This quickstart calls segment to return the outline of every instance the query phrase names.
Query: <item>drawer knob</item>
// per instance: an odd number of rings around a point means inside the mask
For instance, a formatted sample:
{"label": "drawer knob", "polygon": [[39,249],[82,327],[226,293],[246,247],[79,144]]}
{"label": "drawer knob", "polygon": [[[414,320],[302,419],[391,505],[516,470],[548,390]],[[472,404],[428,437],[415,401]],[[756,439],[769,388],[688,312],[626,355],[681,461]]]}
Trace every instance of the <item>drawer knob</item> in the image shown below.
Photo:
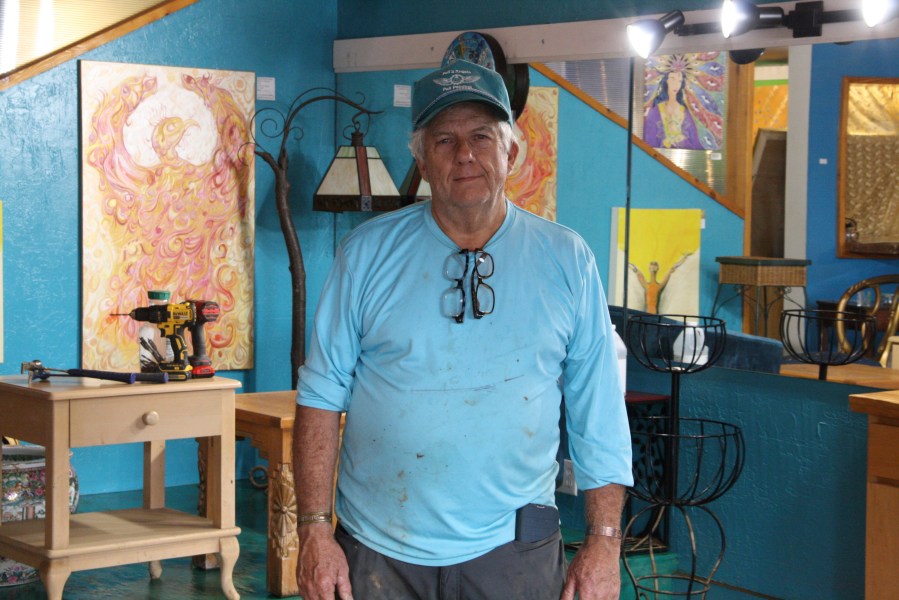
{"label": "drawer knob", "polygon": [[155,411],[151,411],[144,414],[142,418],[143,423],[149,426],[155,426],[159,421],[159,414]]}

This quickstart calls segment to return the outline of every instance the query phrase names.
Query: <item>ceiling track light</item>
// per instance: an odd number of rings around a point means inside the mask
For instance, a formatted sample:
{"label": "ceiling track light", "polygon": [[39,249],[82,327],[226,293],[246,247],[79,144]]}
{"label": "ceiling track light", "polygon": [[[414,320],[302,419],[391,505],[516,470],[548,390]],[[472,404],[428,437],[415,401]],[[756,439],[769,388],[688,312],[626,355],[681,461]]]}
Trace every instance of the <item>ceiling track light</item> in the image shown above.
{"label": "ceiling track light", "polygon": [[862,0],[861,5],[862,18],[868,27],[874,27],[891,20],[899,14],[899,0]]}
{"label": "ceiling track light", "polygon": [[764,48],[755,48],[751,49],[741,49],[729,51],[729,58],[735,63],[741,65],[746,65],[754,62],[760,58],[764,54],[765,50]]}
{"label": "ceiling track light", "polygon": [[[784,26],[792,30],[792,37],[797,38],[822,36],[823,24],[853,21],[862,19],[863,10],[857,9],[826,11],[822,0],[796,3],[793,9],[786,15],[781,7],[773,7],[757,6],[749,0],[724,0],[721,10],[721,31],[725,38],[733,37],[752,30]],[[893,4],[898,4],[899,0],[887,0]],[[871,8],[872,16],[878,9]],[[864,0],[863,5],[870,2],[874,0]]]}
{"label": "ceiling track light", "polygon": [[[772,6],[758,6],[750,0],[723,0],[719,21],[711,23],[686,24],[683,12],[675,9],[658,19],[643,19],[627,25],[627,34],[633,50],[642,58],[647,58],[660,48],[666,35],[671,32],[679,36],[687,36],[720,33],[727,39],[757,29],[784,27],[791,29],[793,38],[820,37],[825,24],[863,20],[870,28],[899,16],[899,0],[861,0],[860,8],[831,11],[825,11],[823,0],[797,2],[787,15],[782,7]],[[739,64],[747,64],[757,59],[764,49],[747,49],[730,52],[731,58]]]}
{"label": "ceiling track light", "polygon": [[644,19],[627,25],[626,29],[628,38],[631,46],[640,57],[647,58],[659,48],[669,32],[675,31],[684,24],[685,18],[682,11],[675,10],[666,14],[659,19]]}
{"label": "ceiling track light", "polygon": [[760,7],[748,0],[726,0],[722,3],[720,22],[722,35],[726,38],[739,35],[754,29],[759,29],[777,27],[785,24],[784,10],[779,7]]}

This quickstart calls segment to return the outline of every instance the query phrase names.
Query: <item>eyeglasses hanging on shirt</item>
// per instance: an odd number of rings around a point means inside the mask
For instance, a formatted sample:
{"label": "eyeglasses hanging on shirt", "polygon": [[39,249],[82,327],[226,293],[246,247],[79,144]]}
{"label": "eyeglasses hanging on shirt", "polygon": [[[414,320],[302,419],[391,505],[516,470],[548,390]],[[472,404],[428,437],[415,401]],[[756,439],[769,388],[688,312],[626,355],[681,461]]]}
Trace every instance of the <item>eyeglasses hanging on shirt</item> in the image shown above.
{"label": "eyeglasses hanging on shirt", "polygon": [[470,250],[464,249],[450,255],[445,262],[444,276],[456,284],[443,294],[441,303],[443,314],[459,323],[464,321],[466,306],[465,279],[469,269],[469,265],[473,263],[470,276],[470,293],[474,318],[479,319],[493,312],[495,296],[493,288],[483,281],[493,275],[494,269],[493,256],[481,249]]}

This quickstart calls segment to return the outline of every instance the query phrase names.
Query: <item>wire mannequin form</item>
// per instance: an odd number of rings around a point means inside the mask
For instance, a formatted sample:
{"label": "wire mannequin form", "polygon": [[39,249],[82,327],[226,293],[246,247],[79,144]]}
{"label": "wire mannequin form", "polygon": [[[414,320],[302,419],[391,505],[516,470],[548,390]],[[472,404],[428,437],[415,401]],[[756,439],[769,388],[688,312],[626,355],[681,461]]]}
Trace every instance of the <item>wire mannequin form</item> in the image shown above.
{"label": "wire mannequin form", "polygon": [[[793,358],[802,363],[819,365],[818,380],[826,380],[828,367],[844,365],[858,361],[874,343],[876,328],[874,315],[862,313],[819,309],[789,309],[781,313],[780,330],[784,347]],[[838,334],[832,335],[831,328]]]}
{"label": "wire mannequin form", "polygon": [[[705,506],[727,492],[739,479],[745,460],[745,448],[741,430],[732,424],[703,419],[682,419],[679,414],[680,375],[698,372],[711,366],[720,358],[726,343],[726,330],[723,320],[712,317],[685,315],[637,315],[629,318],[626,341],[631,354],[646,368],[671,374],[672,382],[668,416],[637,418],[632,424],[635,482],[630,494],[648,504],[630,519],[624,533],[625,538],[648,518],[650,522],[629,550],[647,550],[652,567],[650,575],[636,575],[628,562],[628,553],[623,554],[624,566],[640,598],[663,596],[704,597],[723,558],[726,544],[723,528],[718,518]],[[666,548],[669,537],[670,517],[674,510],[681,516],[689,538],[691,560],[689,573],[659,573],[655,554]],[[699,575],[699,548],[692,515],[707,517],[713,527],[703,529],[719,539],[720,549],[712,561],[707,575]]]}

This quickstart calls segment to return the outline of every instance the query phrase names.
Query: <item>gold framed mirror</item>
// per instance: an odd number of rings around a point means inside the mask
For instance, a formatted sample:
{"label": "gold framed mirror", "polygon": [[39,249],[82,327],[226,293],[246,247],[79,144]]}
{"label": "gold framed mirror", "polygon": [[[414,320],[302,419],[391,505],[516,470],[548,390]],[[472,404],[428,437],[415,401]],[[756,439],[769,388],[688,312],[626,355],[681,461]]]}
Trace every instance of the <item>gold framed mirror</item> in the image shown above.
{"label": "gold framed mirror", "polygon": [[899,257],[899,157],[899,78],[874,78],[846,77],[843,81],[840,119],[838,161],[838,216],[837,249],[839,257]]}

